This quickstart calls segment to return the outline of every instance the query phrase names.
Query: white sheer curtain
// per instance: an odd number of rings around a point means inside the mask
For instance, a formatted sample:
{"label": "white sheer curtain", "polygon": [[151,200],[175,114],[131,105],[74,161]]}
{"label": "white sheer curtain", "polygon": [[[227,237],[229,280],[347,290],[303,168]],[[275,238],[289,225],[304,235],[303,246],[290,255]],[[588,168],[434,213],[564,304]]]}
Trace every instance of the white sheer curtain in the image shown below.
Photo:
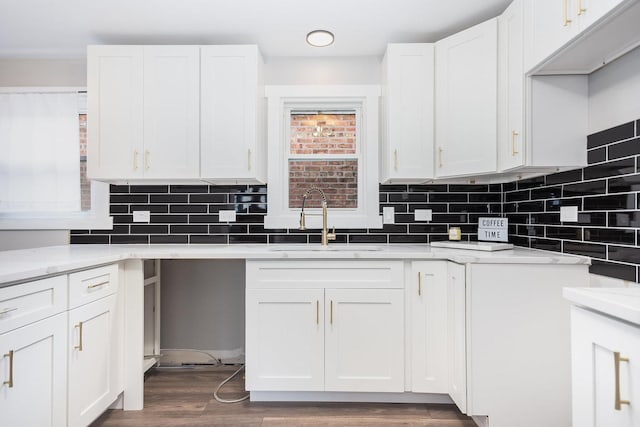
{"label": "white sheer curtain", "polygon": [[77,93],[0,93],[0,212],[71,212],[80,210],[80,179],[78,97]]}

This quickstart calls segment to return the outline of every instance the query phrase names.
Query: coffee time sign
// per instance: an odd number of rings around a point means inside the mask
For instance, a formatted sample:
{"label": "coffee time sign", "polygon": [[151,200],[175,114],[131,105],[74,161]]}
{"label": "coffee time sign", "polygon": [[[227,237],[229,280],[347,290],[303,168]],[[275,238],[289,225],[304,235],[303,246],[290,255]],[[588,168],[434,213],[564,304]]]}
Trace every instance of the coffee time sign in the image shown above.
{"label": "coffee time sign", "polygon": [[480,217],[478,224],[478,241],[489,241],[508,242],[508,218],[502,218]]}

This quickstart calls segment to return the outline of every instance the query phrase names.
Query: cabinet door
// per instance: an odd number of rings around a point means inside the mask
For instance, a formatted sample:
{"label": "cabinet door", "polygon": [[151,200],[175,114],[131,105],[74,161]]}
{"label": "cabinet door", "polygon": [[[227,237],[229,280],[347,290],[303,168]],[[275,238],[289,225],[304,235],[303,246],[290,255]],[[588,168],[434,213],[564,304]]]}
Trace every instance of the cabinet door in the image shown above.
{"label": "cabinet door", "polygon": [[439,41],[435,44],[436,66],[436,175],[440,177],[465,175],[495,172],[497,165],[496,155],[497,137],[497,19],[492,19]]}
{"label": "cabinet door", "polygon": [[324,310],[324,293],[322,289],[247,289],[246,297],[246,389],[252,391],[322,391],[324,387]]}
{"label": "cabinet door", "polygon": [[383,101],[383,123],[382,144],[384,148],[381,159],[382,169],[381,178],[383,182],[420,182],[433,177],[434,111],[434,44],[414,43],[416,44],[389,44],[383,62],[384,86]]}
{"label": "cabinet door", "polygon": [[66,405],[67,401],[66,386],[67,371],[66,356],[66,314],[60,314],[0,335],[0,424],[10,426],[62,427],[66,425]]}
{"label": "cabinet door", "polygon": [[69,426],[86,426],[96,419],[116,398],[118,394],[117,386],[118,380],[116,371],[117,361],[117,341],[114,336],[116,322],[116,295],[112,295],[69,311],[69,319],[68,332],[70,338],[69,347],[69,375],[68,392],[69,400],[68,404]]}
{"label": "cabinet door", "polygon": [[141,156],[145,178],[178,179],[199,177],[199,71],[199,46],[144,46],[144,151]]}
{"label": "cabinet door", "polygon": [[88,113],[88,176],[92,179],[122,179],[142,177],[144,169],[143,162],[143,46],[89,46],[87,60],[88,69],[87,78]]}
{"label": "cabinet door", "polygon": [[564,45],[579,32],[578,24],[576,20],[576,9],[574,5],[580,0],[525,0],[525,12],[527,31],[527,40],[526,45],[528,49],[527,70],[543,61]]}
{"label": "cabinet door", "polygon": [[404,324],[403,293],[402,289],[325,289],[326,328],[325,349],[325,391],[377,392],[404,392]]}
{"label": "cabinet door", "polygon": [[617,6],[623,2],[623,0],[573,0],[574,13],[579,24],[581,32],[585,30],[591,25],[611,11]]}
{"label": "cabinet door", "polygon": [[467,412],[467,371],[466,366],[467,362],[466,343],[466,277],[465,266],[449,262],[447,274],[447,305],[448,309],[447,334],[448,343],[447,348],[449,368],[448,373],[448,393],[463,414]]}
{"label": "cabinet door", "polygon": [[201,178],[228,180],[258,179],[264,181],[262,164],[267,153],[263,151],[264,125],[262,116],[264,97],[262,80],[262,59],[256,46],[205,46],[201,50]]}
{"label": "cabinet door", "polygon": [[522,0],[515,0],[499,18],[499,71],[498,87],[499,91],[498,156],[498,170],[506,170],[523,165],[525,161],[524,136],[524,104],[523,33],[523,15]]}
{"label": "cabinet door", "polygon": [[[609,426],[628,427],[640,425],[640,412],[636,404],[640,401],[640,368],[637,363],[640,359],[640,327],[631,325],[576,307],[572,307],[571,315],[572,327],[572,367],[573,425],[583,427],[605,427]],[[621,403],[616,409],[616,397],[630,404]],[[620,357],[616,363],[616,354]]]}
{"label": "cabinet door", "polygon": [[407,289],[411,306],[411,354],[412,392],[437,393],[448,393],[448,385],[447,322],[447,263],[443,261],[412,262],[412,276],[411,285]]}

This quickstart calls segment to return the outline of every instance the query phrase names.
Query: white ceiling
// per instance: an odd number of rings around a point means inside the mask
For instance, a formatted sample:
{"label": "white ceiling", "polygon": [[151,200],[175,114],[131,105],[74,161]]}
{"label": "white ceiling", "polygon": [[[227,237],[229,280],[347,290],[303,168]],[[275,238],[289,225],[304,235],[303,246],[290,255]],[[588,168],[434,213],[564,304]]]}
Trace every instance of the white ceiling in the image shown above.
{"label": "white ceiling", "polygon": [[[512,0],[240,0],[0,0],[0,58],[67,58],[84,57],[87,44],[210,44],[257,43],[264,56],[357,56],[382,55],[387,42],[432,42],[500,14]],[[315,29],[326,29],[335,33],[336,41],[332,46],[324,48],[310,48],[304,41],[306,33]]]}

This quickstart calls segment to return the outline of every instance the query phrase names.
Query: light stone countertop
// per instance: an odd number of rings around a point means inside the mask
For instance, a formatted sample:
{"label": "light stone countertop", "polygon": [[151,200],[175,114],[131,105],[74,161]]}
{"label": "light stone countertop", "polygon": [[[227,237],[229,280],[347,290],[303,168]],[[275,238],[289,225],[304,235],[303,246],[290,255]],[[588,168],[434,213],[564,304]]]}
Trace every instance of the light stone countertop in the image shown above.
{"label": "light stone countertop", "polygon": [[630,287],[610,288],[563,288],[563,296],[574,304],[588,308],[632,323],[636,325],[640,326],[640,286],[634,286]]}
{"label": "light stone countertop", "polygon": [[355,259],[397,259],[418,260],[439,259],[462,263],[531,264],[590,264],[589,258],[519,247],[509,250],[490,252],[461,249],[432,248],[428,245],[400,244],[377,245],[351,244],[335,244],[323,249],[319,244],[311,245],[256,244],[252,245],[177,245],[64,245],[21,250],[0,251],[0,287],[6,286],[33,279],[91,267],[132,258],[147,259],[323,259],[332,260]]}

